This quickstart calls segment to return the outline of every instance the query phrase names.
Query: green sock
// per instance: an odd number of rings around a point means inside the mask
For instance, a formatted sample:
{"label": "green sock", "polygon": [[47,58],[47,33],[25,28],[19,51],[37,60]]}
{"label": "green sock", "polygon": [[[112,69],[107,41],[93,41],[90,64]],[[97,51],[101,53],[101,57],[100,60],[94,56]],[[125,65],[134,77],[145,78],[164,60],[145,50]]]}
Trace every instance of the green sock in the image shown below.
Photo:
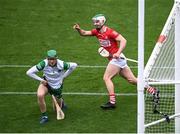
{"label": "green sock", "polygon": [[47,112],[43,112],[42,115],[43,116],[47,116]]}

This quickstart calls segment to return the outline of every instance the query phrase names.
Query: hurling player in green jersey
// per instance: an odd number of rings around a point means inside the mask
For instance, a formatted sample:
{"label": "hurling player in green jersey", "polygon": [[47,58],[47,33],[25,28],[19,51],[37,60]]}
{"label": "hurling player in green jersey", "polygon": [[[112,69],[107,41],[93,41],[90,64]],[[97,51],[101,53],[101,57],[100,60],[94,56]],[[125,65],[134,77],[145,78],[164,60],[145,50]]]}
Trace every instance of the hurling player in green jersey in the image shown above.
{"label": "hurling player in green jersey", "polygon": [[[62,93],[63,83],[64,78],[65,78],[70,74],[74,71],[73,70],[77,67],[77,64],[72,62],[65,62],[59,59],[58,58],[56,50],[51,50],[47,51],[47,58],[43,60],[29,69],[26,73],[29,76],[36,80],[40,81],[39,88],[38,86],[37,93],[38,102],[42,115],[40,120],[40,124],[46,123],[48,121],[48,117],[46,112],[46,108],[45,97],[48,93],[53,94],[60,102],[61,100],[63,101],[61,93]],[[36,73],[40,71],[44,72],[43,73],[43,77],[39,77]],[[62,104],[64,104],[63,102]]]}

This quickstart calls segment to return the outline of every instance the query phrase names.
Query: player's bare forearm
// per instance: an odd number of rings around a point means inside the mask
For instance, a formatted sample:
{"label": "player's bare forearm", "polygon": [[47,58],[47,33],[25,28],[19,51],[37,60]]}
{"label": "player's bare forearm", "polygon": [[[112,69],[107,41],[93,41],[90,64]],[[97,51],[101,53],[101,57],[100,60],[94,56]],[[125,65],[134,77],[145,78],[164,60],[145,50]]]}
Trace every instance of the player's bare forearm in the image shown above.
{"label": "player's bare forearm", "polygon": [[76,30],[78,31],[78,32],[81,36],[85,36],[85,30],[81,29]]}
{"label": "player's bare forearm", "polygon": [[91,31],[88,31],[81,29],[79,24],[75,24],[73,27],[74,29],[78,31],[78,33],[82,36],[91,36],[92,35]]}

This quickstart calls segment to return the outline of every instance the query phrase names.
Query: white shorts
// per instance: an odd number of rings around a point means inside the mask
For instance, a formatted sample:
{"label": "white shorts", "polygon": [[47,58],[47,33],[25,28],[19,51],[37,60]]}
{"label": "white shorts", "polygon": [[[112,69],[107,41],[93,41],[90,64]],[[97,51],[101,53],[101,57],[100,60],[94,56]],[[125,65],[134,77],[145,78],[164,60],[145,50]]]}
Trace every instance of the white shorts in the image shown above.
{"label": "white shorts", "polygon": [[121,68],[124,68],[128,66],[127,64],[127,60],[124,58],[120,58],[116,59],[113,59],[108,63],[111,64],[115,65]]}

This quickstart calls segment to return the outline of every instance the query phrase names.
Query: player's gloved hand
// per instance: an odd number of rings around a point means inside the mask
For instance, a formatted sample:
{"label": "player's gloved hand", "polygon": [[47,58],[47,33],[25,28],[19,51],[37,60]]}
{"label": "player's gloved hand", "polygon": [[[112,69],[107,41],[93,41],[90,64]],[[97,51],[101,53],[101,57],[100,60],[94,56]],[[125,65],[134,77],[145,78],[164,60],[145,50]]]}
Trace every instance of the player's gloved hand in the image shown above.
{"label": "player's gloved hand", "polygon": [[74,24],[73,28],[77,30],[80,30],[80,28],[79,24],[75,23],[77,24]]}
{"label": "player's gloved hand", "polygon": [[40,82],[45,86],[49,83],[45,80],[44,80]]}

